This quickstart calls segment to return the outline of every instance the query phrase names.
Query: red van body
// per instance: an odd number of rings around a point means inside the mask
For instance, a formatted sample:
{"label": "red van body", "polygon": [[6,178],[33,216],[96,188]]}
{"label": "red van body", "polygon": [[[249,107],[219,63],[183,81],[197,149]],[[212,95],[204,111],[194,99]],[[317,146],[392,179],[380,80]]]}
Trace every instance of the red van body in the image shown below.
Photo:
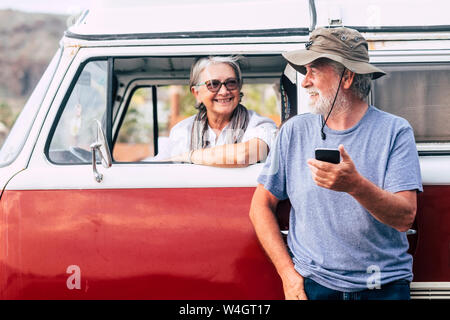
{"label": "red van body", "polygon": [[[287,69],[281,53],[304,47],[310,33],[308,1],[298,7],[276,8],[265,1],[261,8],[261,25],[254,28],[235,26],[245,20],[241,13],[249,4],[209,5],[230,17],[229,25],[208,31],[208,23],[197,24],[198,7],[182,7],[186,14],[177,18],[191,28],[172,30],[161,5],[132,13],[132,8],[85,12],[74,26],[68,29],[55,56],[0,151],[0,299],[284,299],[280,278],[259,243],[248,216],[251,200],[263,163],[244,168],[224,169],[189,164],[139,161],[118,161],[114,154],[132,97],[138,88],[150,88],[153,99],[149,104],[154,120],[152,147],[155,155],[165,139],[158,137],[158,104],[162,86],[187,84],[190,65],[196,57],[212,54],[241,55],[246,59],[243,69],[244,82],[251,84],[277,85],[280,89],[279,122],[299,113],[307,112],[305,98],[300,87],[302,75]],[[410,251],[414,258],[414,279],[411,285],[412,298],[450,298],[450,145],[448,88],[450,76],[450,29],[444,26],[372,28],[359,27],[369,41],[371,61],[391,73],[386,81],[375,85],[371,98],[373,103],[406,117],[415,129],[425,192],[419,194],[417,219],[409,233]],[[98,139],[93,126],[85,127],[66,110],[83,105],[83,112],[89,109],[91,103],[99,106],[101,130],[105,136],[102,146],[113,154],[112,161],[104,167],[92,159],[92,145]],[[436,106],[420,114],[407,108],[418,98],[410,100],[401,88],[410,92],[431,92],[442,100],[420,103]],[[279,204],[278,215],[281,231],[288,231],[289,201]],[[73,101],[91,89],[102,94],[101,98]],[[272,17],[278,17],[279,28],[262,27]],[[412,71],[414,77],[427,76],[418,84],[411,80]],[[299,6],[296,1],[285,0],[283,5]],[[206,22],[219,21],[205,14]],[[309,22],[299,27],[298,20]],[[426,80],[438,77],[429,84]],[[389,109],[391,104],[400,109]],[[148,21],[144,27],[139,21]]]}

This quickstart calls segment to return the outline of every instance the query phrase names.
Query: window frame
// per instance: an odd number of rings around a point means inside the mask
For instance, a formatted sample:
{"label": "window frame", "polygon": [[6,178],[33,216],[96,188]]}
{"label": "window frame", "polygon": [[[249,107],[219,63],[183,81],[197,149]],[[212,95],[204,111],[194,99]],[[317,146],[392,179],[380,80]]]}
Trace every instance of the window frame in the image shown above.
{"label": "window frame", "polygon": [[[102,56],[88,58],[80,63],[61,102],[58,108],[57,112],[53,121],[48,135],[44,147],[44,154],[46,158],[51,164],[56,165],[66,166],[81,165],[92,165],[92,162],[82,162],[75,164],[71,163],[67,163],[57,162],[53,161],[50,156],[50,146],[59,123],[62,115],[73,92],[74,88],[78,81],[81,74],[88,63],[95,61],[107,61],[107,73],[110,69],[109,63],[109,59],[112,57]],[[107,82],[106,95],[107,93],[106,102],[106,115],[108,118],[108,100],[112,94],[110,79],[109,75],[107,74]],[[108,145],[110,139],[107,136]]]}
{"label": "window frame", "polygon": [[[161,79],[157,78],[137,76],[131,79],[126,84],[115,114],[115,103],[119,93],[117,91],[114,97],[112,92],[115,73],[115,61],[124,59],[159,58],[170,58],[174,57],[179,58],[195,58],[209,55],[204,53],[194,55],[190,54],[158,55],[149,54],[141,55],[103,55],[91,56],[80,62],[57,110],[44,145],[44,156],[51,164],[59,166],[92,165],[91,161],[75,163],[66,163],[53,161],[50,156],[50,146],[60,120],[76,84],[80,76],[87,64],[93,61],[107,61],[106,113],[106,125],[103,123],[108,146],[112,153],[113,147],[117,141],[118,134],[130,102],[133,92],[139,87],[152,87],[156,88],[160,85],[181,84],[185,84],[188,78],[177,77],[173,78],[169,76]],[[252,79],[274,79],[278,78],[274,74],[263,71],[260,76],[255,77],[252,72],[249,78],[249,84],[253,83]],[[113,160],[114,164],[138,163],[167,164],[176,164],[179,162],[165,161],[158,161],[120,162]],[[242,57],[273,57],[277,56],[281,57],[282,53],[268,53],[264,54],[246,53]],[[155,83],[147,85],[137,85],[130,89],[135,81]],[[157,143],[158,136],[154,134],[154,138],[155,152],[158,148]],[[158,125],[158,119],[154,117],[154,129],[159,130]],[[157,108],[157,102],[152,106]],[[280,70],[280,78],[283,71],[285,70]],[[120,80],[117,85],[120,86]]]}
{"label": "window frame", "polygon": [[[438,142],[434,141],[426,142],[416,142],[417,147],[419,156],[450,156],[450,137],[448,142]],[[421,60],[423,61],[381,61],[374,64],[383,70],[393,66],[397,68],[406,68],[409,66],[413,66],[446,65],[450,67],[450,61],[435,60],[437,61]],[[377,101],[375,101],[375,87],[373,84],[369,96],[369,103],[377,107]],[[450,105],[449,108],[450,111]]]}
{"label": "window frame", "polygon": [[[135,92],[140,89],[145,88],[151,88],[152,92],[152,109],[153,131],[153,140],[154,152],[157,156],[158,148],[159,126],[157,115],[158,117],[157,106],[158,108],[157,95],[157,89],[158,85],[143,85],[137,84],[130,89],[128,94],[126,91],[126,98],[122,104],[118,108],[116,117],[113,121],[112,127],[115,129],[112,141],[112,146],[115,147],[118,137],[120,130],[121,129],[129,108],[130,104]],[[113,152],[113,148],[111,148],[111,152],[113,163],[133,163],[135,162],[119,161],[114,160]],[[137,80],[131,80],[130,84],[135,81]]]}
{"label": "window frame", "polygon": [[[113,110],[116,106],[112,104],[112,134],[113,136],[112,141],[111,154],[113,154],[113,148],[117,142],[119,132],[125,118],[132,98],[135,91],[140,88],[150,87],[154,88],[152,93],[153,121],[153,142],[155,150],[155,157],[158,153],[159,149],[158,143],[159,131],[158,115],[157,111],[158,105],[157,101],[158,87],[173,85],[187,85],[189,78],[183,78],[178,76],[173,78],[168,77],[159,79],[151,76],[145,77],[140,75],[132,78],[124,84],[125,88],[122,94],[122,98],[117,106],[117,110]],[[179,58],[196,58],[202,56],[207,56],[207,54],[194,55],[188,54],[186,55],[168,55],[156,56],[152,55],[132,56],[122,56],[114,57],[114,60],[147,58],[145,59],[158,58],[170,58],[174,57]],[[179,162],[167,161],[116,161],[113,157],[113,164],[173,164],[179,164]],[[245,84],[253,84],[252,79],[280,79],[272,75],[262,71],[261,76],[257,77],[252,75],[247,79],[251,80]],[[281,56],[283,55],[274,53],[272,54],[244,54],[243,57],[270,57]],[[280,71],[280,78],[284,71],[284,69]],[[146,81],[146,85],[141,83]],[[297,98],[297,104],[299,99]]]}

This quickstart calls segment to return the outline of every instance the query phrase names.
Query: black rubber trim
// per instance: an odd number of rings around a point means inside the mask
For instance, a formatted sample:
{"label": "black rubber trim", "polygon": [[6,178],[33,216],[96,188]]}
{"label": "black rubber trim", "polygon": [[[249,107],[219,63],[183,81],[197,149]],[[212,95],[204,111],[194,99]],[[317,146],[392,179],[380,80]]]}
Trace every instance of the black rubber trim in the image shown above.
{"label": "black rubber trim", "polygon": [[274,37],[297,36],[305,36],[309,35],[309,28],[285,28],[283,29],[274,29],[252,30],[212,31],[188,32],[149,33],[117,34],[106,34],[84,35],[74,33],[70,31],[65,31],[64,36],[84,40],[96,41],[105,40],[122,40],[145,39],[190,39],[213,38],[224,38],[247,37]]}
{"label": "black rubber trim", "polygon": [[153,133],[154,155],[158,155],[158,141],[159,131],[158,120],[158,116],[157,109],[158,111],[157,89],[156,85],[152,85],[152,96],[153,116]]}
{"label": "black rubber trim", "polygon": [[432,26],[389,26],[377,27],[355,26],[346,26],[346,27],[355,29],[361,32],[435,32],[450,31],[450,25],[434,25]]}
{"label": "black rubber trim", "polygon": [[448,150],[441,150],[443,151],[435,150],[431,150],[429,151],[418,151],[419,156],[450,156],[450,151]]}
{"label": "black rubber trim", "polygon": [[106,126],[105,124],[106,132],[106,136],[108,147],[111,151],[113,150],[112,137],[112,121],[113,115],[112,117],[113,111],[113,89],[112,91],[113,86],[114,64],[114,58],[110,57],[107,61],[107,88],[106,111]]}
{"label": "black rubber trim", "polygon": [[[274,37],[297,36],[305,36],[309,35],[309,28],[282,28],[279,29],[245,30],[216,31],[182,32],[152,33],[113,34],[102,34],[84,35],[71,32],[67,30],[64,34],[67,37],[85,40],[95,41],[108,40],[122,40],[145,39],[190,39],[213,38],[257,37]],[[450,32],[450,25],[434,25],[430,26],[388,26],[378,27],[356,26],[346,26],[355,29],[361,32],[441,32],[446,31]]]}

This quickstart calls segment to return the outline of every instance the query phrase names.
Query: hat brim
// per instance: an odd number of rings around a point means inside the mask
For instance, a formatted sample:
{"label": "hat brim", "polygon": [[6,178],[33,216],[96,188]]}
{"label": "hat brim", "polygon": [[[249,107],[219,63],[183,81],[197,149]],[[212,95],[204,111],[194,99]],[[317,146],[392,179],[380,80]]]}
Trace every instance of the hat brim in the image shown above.
{"label": "hat brim", "polygon": [[322,53],[311,50],[294,50],[296,51],[286,52],[282,54],[283,56],[293,68],[303,74],[306,74],[306,70],[305,65],[306,65],[320,58],[327,58],[340,63],[345,66],[349,70],[358,74],[372,74],[372,79],[376,79],[387,74],[384,71],[376,67],[369,63],[347,59],[340,56],[328,53]]}

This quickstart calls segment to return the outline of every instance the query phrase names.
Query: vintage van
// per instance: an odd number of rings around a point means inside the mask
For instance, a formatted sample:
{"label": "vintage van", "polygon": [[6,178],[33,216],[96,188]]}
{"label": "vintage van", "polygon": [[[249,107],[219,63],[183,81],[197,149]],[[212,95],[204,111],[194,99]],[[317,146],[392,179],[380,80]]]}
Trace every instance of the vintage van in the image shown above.
{"label": "vintage van", "polygon": [[[189,101],[186,91],[190,67],[195,58],[207,55],[241,55],[245,87],[244,104],[251,109],[266,105],[260,112],[272,117],[279,125],[293,115],[308,112],[305,95],[300,86],[302,75],[288,68],[281,54],[286,51],[302,48],[314,27],[344,25],[359,29],[369,41],[371,61],[389,73],[374,83],[369,103],[407,119],[414,127],[425,191],[419,195],[417,220],[408,234],[414,259],[414,278],[411,288],[412,298],[450,298],[450,28],[446,19],[448,7],[445,1],[435,1],[432,8],[419,1],[408,1],[408,9],[401,2],[372,1],[370,5],[357,1],[268,1],[229,1],[225,3],[208,1],[174,2],[140,6],[129,0],[126,6],[94,7],[84,12],[66,32],[55,55],[0,150],[0,297],[4,299],[284,299],[281,282],[271,263],[259,245],[248,216],[250,204],[262,163],[243,168],[226,169],[191,164],[146,161],[166,147],[168,129],[183,116],[183,99]],[[281,232],[288,233],[289,202],[281,202],[278,210]],[[259,92],[260,100],[251,100],[252,92]]]}

